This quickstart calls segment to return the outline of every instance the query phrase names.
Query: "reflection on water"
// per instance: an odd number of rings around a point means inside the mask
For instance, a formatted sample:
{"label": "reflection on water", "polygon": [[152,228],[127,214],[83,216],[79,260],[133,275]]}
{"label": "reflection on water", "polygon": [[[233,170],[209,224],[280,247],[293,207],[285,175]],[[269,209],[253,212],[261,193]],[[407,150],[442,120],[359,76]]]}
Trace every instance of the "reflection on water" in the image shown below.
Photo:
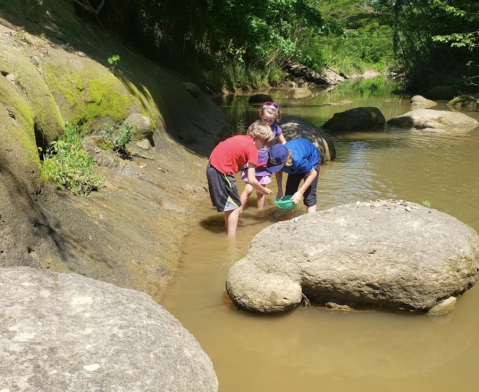
{"label": "reflection on water", "polygon": [[[455,312],[450,318],[435,320],[425,316],[390,312],[361,312],[345,313],[317,308],[299,308],[286,315],[263,317],[236,310],[225,293],[225,281],[229,268],[246,254],[252,237],[262,229],[285,218],[284,212],[277,209],[271,196],[267,198],[266,211],[257,212],[254,194],[240,219],[237,238],[229,238],[224,235],[223,217],[205,200],[199,211],[201,218],[184,245],[181,273],[162,304],[195,336],[212,360],[219,379],[221,392],[316,391],[446,391],[476,388],[475,370],[479,364],[479,313],[477,308],[479,288],[474,288],[460,298]],[[335,138],[337,160],[321,167],[318,189],[318,209],[322,210],[343,203],[382,198],[398,198],[420,203],[427,201],[436,209],[450,214],[479,231],[479,130],[463,135],[440,135],[387,129],[383,132],[346,134]],[[285,115],[300,115],[319,125],[331,118],[334,113],[360,106],[379,107],[387,119],[410,110],[407,99],[394,96],[389,92],[397,86],[369,82],[365,85],[356,82],[328,92],[319,91],[313,97],[301,100],[288,99],[286,94],[270,94],[282,105]],[[245,96],[221,102],[234,121],[231,129],[245,127],[256,118],[257,109],[249,107]],[[299,205],[294,214],[304,213],[304,206]],[[467,113],[478,119],[478,113]]]}

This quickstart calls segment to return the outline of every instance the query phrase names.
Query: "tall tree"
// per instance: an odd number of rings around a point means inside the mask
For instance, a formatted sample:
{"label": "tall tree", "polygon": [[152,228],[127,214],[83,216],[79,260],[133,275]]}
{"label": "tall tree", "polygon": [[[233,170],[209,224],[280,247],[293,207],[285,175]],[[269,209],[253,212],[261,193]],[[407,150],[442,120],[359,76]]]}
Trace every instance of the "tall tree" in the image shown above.
{"label": "tall tree", "polygon": [[463,78],[471,76],[471,70],[466,64],[477,63],[477,36],[479,3],[462,0],[378,0],[375,7],[394,29],[394,42],[396,53],[411,87],[418,89],[423,89],[440,84],[456,84]]}

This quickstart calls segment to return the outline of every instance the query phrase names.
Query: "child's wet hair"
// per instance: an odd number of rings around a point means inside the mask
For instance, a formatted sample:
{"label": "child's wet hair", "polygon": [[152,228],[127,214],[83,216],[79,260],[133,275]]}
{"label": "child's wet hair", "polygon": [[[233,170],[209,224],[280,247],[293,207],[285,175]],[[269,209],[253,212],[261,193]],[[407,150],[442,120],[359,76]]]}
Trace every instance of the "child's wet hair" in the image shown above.
{"label": "child's wet hair", "polygon": [[254,139],[260,139],[264,141],[266,145],[271,145],[274,141],[275,140],[275,136],[271,129],[272,128],[268,125],[267,125],[259,123],[253,125],[248,132],[250,136]]}

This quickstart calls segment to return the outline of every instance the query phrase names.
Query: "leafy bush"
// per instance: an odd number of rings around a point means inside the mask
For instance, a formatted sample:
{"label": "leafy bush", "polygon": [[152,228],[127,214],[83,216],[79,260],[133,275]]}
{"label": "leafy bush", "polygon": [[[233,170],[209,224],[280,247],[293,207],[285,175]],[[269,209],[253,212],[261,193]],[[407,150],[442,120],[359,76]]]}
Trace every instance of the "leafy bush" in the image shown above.
{"label": "leafy bush", "polygon": [[133,128],[130,122],[127,121],[123,127],[117,131],[116,131],[115,127],[109,124],[104,124],[104,128],[100,134],[101,140],[96,144],[101,148],[106,149],[110,149],[117,152],[121,156],[127,156],[126,146],[132,139]]}
{"label": "leafy bush", "polygon": [[285,75],[283,71],[279,68],[278,67],[274,67],[269,70],[268,77],[269,83],[274,86],[276,86],[284,82],[285,80]]}
{"label": "leafy bush", "polygon": [[52,143],[44,157],[42,166],[42,170],[47,179],[57,185],[58,188],[64,188],[68,189],[77,195],[87,195],[92,191],[97,189],[104,182],[104,177],[98,175],[93,166],[94,162],[93,158],[83,149],[82,143],[83,139],[77,129],[67,125],[65,128],[65,133],[56,141]]}

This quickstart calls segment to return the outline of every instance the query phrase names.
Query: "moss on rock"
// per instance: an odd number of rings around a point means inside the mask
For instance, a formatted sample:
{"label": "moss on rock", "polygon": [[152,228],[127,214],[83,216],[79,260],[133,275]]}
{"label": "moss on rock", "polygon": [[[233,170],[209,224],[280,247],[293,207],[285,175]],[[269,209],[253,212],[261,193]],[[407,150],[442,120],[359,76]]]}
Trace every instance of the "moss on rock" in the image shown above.
{"label": "moss on rock", "polygon": [[10,75],[9,81],[16,87],[16,91],[23,97],[24,104],[28,105],[33,115],[35,127],[36,131],[41,133],[47,143],[56,139],[62,132],[64,124],[58,108],[49,88],[42,78],[40,62],[38,58],[31,59],[20,49],[0,42],[0,52],[9,54],[0,58],[0,66],[5,74]]}
{"label": "moss on rock", "polygon": [[0,151],[0,160],[2,163],[2,167],[6,167],[11,172],[15,174],[21,175],[22,173],[36,171],[40,169],[40,164],[34,130],[35,116],[31,108],[26,101],[24,96],[22,96],[15,85],[4,77],[0,77],[0,121],[2,125],[0,132],[0,143],[3,147]]}
{"label": "moss on rock", "polygon": [[[58,103],[62,114],[66,121],[74,125],[80,126],[84,129],[95,127],[104,122],[107,117],[116,122],[120,122],[127,117],[129,112],[140,106],[135,97],[131,97],[117,78],[100,65],[89,59],[75,58],[74,61],[61,61],[47,64],[45,72],[47,84],[49,84]],[[71,54],[66,57],[75,56]]]}

